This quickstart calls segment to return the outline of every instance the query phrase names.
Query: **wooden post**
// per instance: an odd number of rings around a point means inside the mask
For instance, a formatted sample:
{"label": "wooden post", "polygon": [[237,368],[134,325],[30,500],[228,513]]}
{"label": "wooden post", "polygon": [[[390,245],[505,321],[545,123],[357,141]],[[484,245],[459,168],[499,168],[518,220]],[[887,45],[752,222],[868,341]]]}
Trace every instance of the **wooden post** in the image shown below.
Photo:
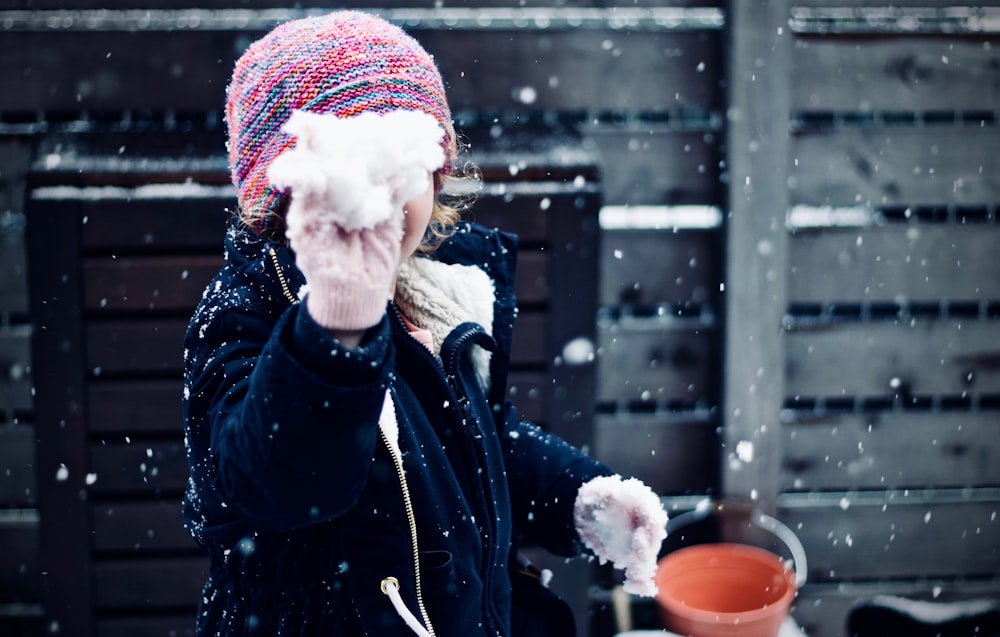
{"label": "wooden post", "polygon": [[786,179],[789,147],[789,88],[791,44],[788,0],[732,0],[727,6],[727,126],[728,199],[725,220],[725,345],[722,402],[723,413],[722,492],[725,498],[750,499],[767,511],[775,511],[782,454],[779,416],[783,400],[784,358],[782,320],[786,309],[787,235],[785,219],[788,202]]}
{"label": "wooden post", "polygon": [[[581,187],[576,197],[548,210],[550,228],[549,283],[552,300],[547,325],[547,338],[554,363],[550,370],[552,389],[547,417],[548,429],[574,445],[587,449],[593,442],[594,417],[597,292],[599,256],[599,221],[600,195],[592,185]],[[545,565],[558,574],[553,580],[553,589],[569,603],[574,613],[578,636],[585,637],[590,634],[590,609],[589,586],[592,568],[588,561],[578,560],[566,563],[553,558]]]}
{"label": "wooden post", "polygon": [[550,240],[548,264],[550,293],[553,298],[546,326],[548,342],[552,349],[551,373],[553,389],[547,416],[548,429],[578,447],[587,448],[593,441],[593,416],[596,366],[595,359],[599,240],[598,213],[601,198],[594,187],[590,187],[549,210]]}
{"label": "wooden post", "polygon": [[86,476],[89,471],[86,444],[84,368],[85,355],[82,330],[81,219],[78,202],[47,201],[28,205],[27,235],[30,307],[33,323],[33,375],[35,387],[37,497],[40,519],[40,567],[42,574],[43,631],[47,634],[87,637],[93,634],[92,576]]}

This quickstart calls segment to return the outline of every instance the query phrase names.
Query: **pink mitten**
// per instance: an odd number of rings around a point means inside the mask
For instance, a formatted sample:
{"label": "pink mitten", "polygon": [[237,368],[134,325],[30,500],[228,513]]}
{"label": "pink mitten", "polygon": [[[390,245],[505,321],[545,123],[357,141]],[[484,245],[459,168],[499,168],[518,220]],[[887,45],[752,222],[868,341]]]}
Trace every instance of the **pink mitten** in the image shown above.
{"label": "pink mitten", "polygon": [[403,228],[404,203],[427,191],[431,173],[441,167],[445,156],[440,144],[444,132],[433,116],[417,111],[393,111],[383,115],[368,112],[349,118],[295,111],[283,129],[296,138],[296,145],[275,159],[266,173],[274,186],[291,190],[291,199],[286,219],[286,233],[308,285],[306,306],[311,316],[327,329],[360,330],[376,324],[382,317],[399,262]]}
{"label": "pink mitten", "polygon": [[658,553],[666,534],[667,516],[656,494],[642,482],[634,478],[625,480],[616,475],[596,477],[583,484],[578,491],[574,506],[575,526],[582,541],[598,558],[602,564],[609,561],[617,568],[624,569],[626,578],[623,588],[627,592],[643,596],[654,596],[658,590],[654,582]]}

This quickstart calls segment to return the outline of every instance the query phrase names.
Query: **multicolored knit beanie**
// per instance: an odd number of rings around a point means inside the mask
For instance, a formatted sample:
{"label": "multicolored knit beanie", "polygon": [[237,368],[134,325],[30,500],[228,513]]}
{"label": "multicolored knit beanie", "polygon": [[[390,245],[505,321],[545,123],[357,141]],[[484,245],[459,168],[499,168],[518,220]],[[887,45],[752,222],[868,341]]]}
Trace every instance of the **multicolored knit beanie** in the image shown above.
{"label": "multicolored knit beanie", "polygon": [[449,173],[456,154],[455,135],[440,73],[431,57],[417,41],[397,27],[376,16],[354,11],[343,11],[284,23],[250,46],[237,62],[227,93],[226,116],[229,139],[229,161],[232,181],[236,188],[244,220],[258,235],[266,230],[285,193],[269,184],[266,169],[279,154],[294,145],[294,139],[281,129],[295,109],[347,118],[366,111],[384,113],[396,110],[417,110],[433,115],[444,129],[443,142],[446,160],[440,171]]}

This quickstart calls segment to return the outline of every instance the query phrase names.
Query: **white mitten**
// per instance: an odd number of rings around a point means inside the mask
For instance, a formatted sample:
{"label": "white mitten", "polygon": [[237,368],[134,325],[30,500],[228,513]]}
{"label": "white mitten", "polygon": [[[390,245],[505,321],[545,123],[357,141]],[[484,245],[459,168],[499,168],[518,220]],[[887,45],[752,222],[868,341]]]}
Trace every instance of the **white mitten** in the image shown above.
{"label": "white mitten", "polygon": [[618,475],[594,477],[579,488],[574,506],[575,528],[584,543],[598,558],[602,564],[609,561],[617,568],[625,570],[624,591],[641,596],[654,596],[658,590],[654,581],[659,550],[666,535],[667,516],[657,495],[641,481],[633,478],[625,480]]}

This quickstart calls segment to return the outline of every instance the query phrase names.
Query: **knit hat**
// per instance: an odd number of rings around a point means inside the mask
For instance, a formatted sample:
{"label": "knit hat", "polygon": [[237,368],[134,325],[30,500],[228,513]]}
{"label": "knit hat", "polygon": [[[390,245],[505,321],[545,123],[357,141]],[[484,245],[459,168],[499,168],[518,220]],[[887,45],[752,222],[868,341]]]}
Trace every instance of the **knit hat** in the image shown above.
{"label": "knit hat", "polygon": [[368,111],[382,114],[396,110],[415,110],[430,114],[442,125],[445,160],[440,172],[449,173],[456,154],[455,135],[441,77],[432,57],[411,36],[378,16],[352,11],[343,11],[286,22],[252,44],[237,61],[227,92],[226,115],[230,170],[245,220],[258,235],[268,227],[268,217],[276,211],[286,193],[270,184],[265,171],[277,156],[294,145],[294,139],[281,129],[293,111],[300,110],[346,118]]}

